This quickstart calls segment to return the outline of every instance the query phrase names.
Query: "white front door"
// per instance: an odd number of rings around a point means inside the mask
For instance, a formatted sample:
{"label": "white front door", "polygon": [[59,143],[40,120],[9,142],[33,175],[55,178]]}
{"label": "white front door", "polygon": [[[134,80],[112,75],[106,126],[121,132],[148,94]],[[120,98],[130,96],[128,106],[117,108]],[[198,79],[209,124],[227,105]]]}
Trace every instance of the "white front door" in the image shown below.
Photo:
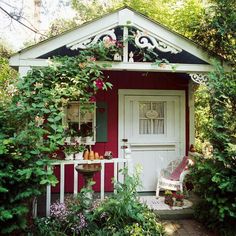
{"label": "white front door", "polygon": [[156,182],[159,171],[163,168],[166,167],[169,162],[184,155],[185,149],[185,98],[184,91],[142,90],[119,90],[119,140],[128,139],[128,144],[131,149],[134,166],[140,164],[143,170],[141,175],[142,187],[138,190],[143,191],[154,191],[156,186]]}

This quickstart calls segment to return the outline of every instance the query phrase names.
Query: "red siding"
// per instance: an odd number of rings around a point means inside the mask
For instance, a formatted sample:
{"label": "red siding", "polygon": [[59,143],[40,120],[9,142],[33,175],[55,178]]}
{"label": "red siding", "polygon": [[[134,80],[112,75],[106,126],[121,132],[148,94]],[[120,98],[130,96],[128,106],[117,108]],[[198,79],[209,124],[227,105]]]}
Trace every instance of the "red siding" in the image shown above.
{"label": "red siding", "polygon": [[[188,103],[188,79],[185,74],[165,73],[158,73],[136,72],[118,71],[120,72],[110,72],[106,71],[104,75],[109,76],[109,80],[113,85],[112,90],[104,91],[101,92],[96,95],[97,101],[106,101],[108,105],[108,142],[104,143],[97,143],[92,149],[103,155],[106,150],[112,151],[114,157],[117,157],[118,153],[118,89],[145,89],[180,90],[184,90],[186,95],[186,153],[189,146],[189,122]],[[108,180],[105,183],[105,191],[112,191],[112,184],[109,180],[113,175],[113,168],[108,166],[107,166],[105,174],[105,178]],[[73,173],[70,169],[70,173],[66,175],[66,188],[65,188],[67,192],[73,192]],[[98,192],[100,183],[100,174],[96,174],[96,184],[93,189]],[[80,176],[79,187],[83,184]]]}

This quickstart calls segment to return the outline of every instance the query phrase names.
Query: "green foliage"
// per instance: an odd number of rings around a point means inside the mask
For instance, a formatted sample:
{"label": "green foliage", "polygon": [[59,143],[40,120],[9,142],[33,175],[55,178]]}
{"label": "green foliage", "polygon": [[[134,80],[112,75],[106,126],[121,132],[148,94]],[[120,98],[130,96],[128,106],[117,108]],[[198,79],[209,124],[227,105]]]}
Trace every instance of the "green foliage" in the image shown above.
{"label": "green foliage", "polygon": [[[167,1],[165,0],[148,0],[150,1],[142,0],[109,0],[105,2],[103,1],[90,1],[92,2],[72,0],[72,7],[77,11],[78,17],[82,23],[93,19],[103,15],[107,13],[111,12],[120,7],[127,6],[131,7],[136,10],[147,16],[184,35],[192,38],[193,33],[198,25],[203,16],[204,10],[204,1],[200,0],[188,0],[184,1],[172,0]],[[99,9],[99,11],[96,10]]]}
{"label": "green foliage", "polygon": [[114,7],[113,2],[109,1],[106,3],[102,1],[82,1],[72,0],[72,7],[78,12],[79,18],[82,22],[90,21],[90,20],[98,17],[105,14],[106,13],[111,11]]}
{"label": "green foliage", "polygon": [[[137,197],[136,189],[139,182],[138,174],[137,171],[133,177],[127,175],[127,170],[123,170],[126,177],[124,183],[116,183],[117,194],[112,195],[103,201],[91,201],[88,197],[91,193],[91,189],[83,189],[78,195],[77,199],[70,201],[66,200],[65,204],[55,203],[51,209],[51,217],[47,218],[37,219],[35,226],[34,235],[53,235],[52,232],[56,232],[56,235],[92,235],[96,236],[99,235],[103,236],[105,235],[109,236],[120,235],[165,235],[164,228],[159,222],[155,214],[144,205],[140,203]],[[60,208],[60,211],[56,210]]]}
{"label": "green foliage", "polygon": [[194,39],[198,41],[201,45],[210,50],[230,61],[236,64],[236,30],[235,32],[236,24],[236,7],[235,0],[211,0],[211,5],[207,9],[198,26],[195,27],[195,34]]}
{"label": "green foliage", "polygon": [[10,55],[11,51],[6,47],[4,43],[0,42],[0,105],[2,105],[6,104],[10,101],[15,89],[15,84],[17,75],[16,71],[9,66],[8,59]]}
{"label": "green foliage", "polygon": [[236,124],[234,118],[236,115],[236,79],[233,73],[229,74],[225,73],[220,65],[216,63],[215,67],[215,71],[210,74],[206,92],[208,93],[207,97],[208,101],[209,110],[206,114],[209,119],[203,122],[204,127],[202,130],[204,133],[203,137],[210,141],[214,148],[213,157],[209,158],[196,158],[192,174],[195,187],[203,200],[202,204],[198,209],[198,217],[205,222],[208,226],[213,228],[217,226],[221,231],[227,235],[228,230],[232,229],[231,223],[235,221],[236,217],[236,206],[235,202],[236,198],[236,144]]}
{"label": "green foliage", "polygon": [[55,151],[59,150],[64,143],[65,130],[62,122],[64,118],[63,108],[68,102],[77,100],[82,103],[89,103],[90,100],[99,90],[111,88],[111,84],[105,81],[100,67],[89,57],[82,54],[74,58],[65,57],[53,59],[48,67],[32,69],[24,78],[19,80],[12,96],[7,105],[1,104],[0,109],[0,177],[0,189],[1,193],[0,204],[0,230],[1,234],[21,231],[26,227],[27,219],[27,214],[30,210],[30,204],[35,196],[37,196],[45,189],[45,185],[50,184],[55,185],[57,181],[52,170],[45,168],[50,165],[50,158]]}

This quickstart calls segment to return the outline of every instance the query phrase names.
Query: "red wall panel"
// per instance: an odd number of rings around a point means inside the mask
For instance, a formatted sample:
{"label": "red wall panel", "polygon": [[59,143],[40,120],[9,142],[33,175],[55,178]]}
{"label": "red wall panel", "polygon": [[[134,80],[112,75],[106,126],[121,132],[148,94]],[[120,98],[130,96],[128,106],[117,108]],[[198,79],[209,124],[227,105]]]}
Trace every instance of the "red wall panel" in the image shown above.
{"label": "red wall panel", "polygon": [[[145,89],[174,90],[184,90],[186,97],[186,153],[189,146],[189,131],[188,96],[188,77],[186,74],[168,73],[154,73],[142,72],[112,71],[105,71],[104,74],[113,85],[113,87],[111,90],[98,92],[96,96],[97,101],[103,101],[107,102],[108,106],[108,142],[101,143],[97,143],[91,148],[95,151],[99,152],[100,155],[103,155],[105,151],[112,151],[114,157],[118,157],[118,89]],[[111,180],[113,176],[114,171],[112,165],[107,165],[105,175],[106,182],[105,183],[105,191],[112,191],[113,187]],[[73,192],[73,172],[71,167],[65,177],[66,179],[66,183],[65,190],[68,192]],[[94,187],[95,192],[100,190],[100,173],[97,173],[95,176],[96,183]],[[82,185],[82,179],[80,175],[79,182],[79,187],[83,186]],[[58,190],[58,186],[56,189]]]}

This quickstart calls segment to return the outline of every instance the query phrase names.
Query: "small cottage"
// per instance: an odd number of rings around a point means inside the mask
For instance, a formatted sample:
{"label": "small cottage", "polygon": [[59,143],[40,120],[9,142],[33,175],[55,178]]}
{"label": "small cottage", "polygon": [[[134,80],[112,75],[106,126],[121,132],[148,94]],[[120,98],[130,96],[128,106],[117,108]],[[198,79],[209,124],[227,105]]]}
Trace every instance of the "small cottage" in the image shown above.
{"label": "small cottage", "polygon": [[[196,87],[207,80],[207,73],[213,70],[209,54],[192,41],[172,31],[164,26],[129,8],[123,8],[91,22],[85,23],[79,27],[20,51],[11,57],[10,66],[17,68],[22,77],[33,67],[48,66],[48,59],[54,56],[76,56],[82,51],[102,41],[106,46],[113,48],[107,58],[111,67],[104,68],[104,73],[113,85],[111,90],[101,92],[96,95],[96,107],[94,115],[88,115],[87,120],[90,124],[93,135],[93,140],[88,142],[91,148],[102,155],[111,152],[114,158],[124,158],[124,147],[129,147],[132,153],[133,165],[140,164],[143,170],[141,175],[142,185],[139,191],[155,191],[158,172],[171,161],[187,155],[191,144],[194,144],[194,103],[193,96]],[[113,186],[110,180],[114,173],[113,165],[107,164],[105,175],[105,191],[111,191]],[[72,192],[73,171],[69,168],[66,177],[65,192]],[[71,121],[82,122],[73,112],[77,105],[73,103],[68,110]],[[94,188],[99,190],[99,184]],[[105,63],[98,60],[97,63]]]}

